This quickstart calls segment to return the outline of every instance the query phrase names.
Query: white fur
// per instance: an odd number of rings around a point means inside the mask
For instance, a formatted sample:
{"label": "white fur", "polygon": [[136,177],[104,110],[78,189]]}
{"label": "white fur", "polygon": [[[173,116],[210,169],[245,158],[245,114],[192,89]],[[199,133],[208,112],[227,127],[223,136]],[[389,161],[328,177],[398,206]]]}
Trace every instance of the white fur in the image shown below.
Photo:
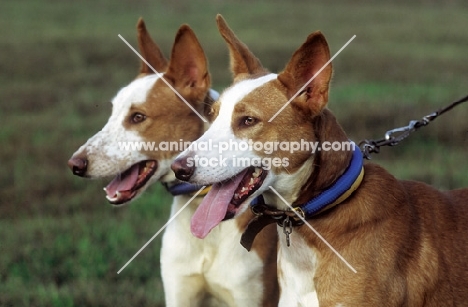
{"label": "white fur", "polygon": [[[161,270],[165,288],[166,307],[195,306],[208,306],[203,299],[203,292],[207,289],[217,300],[209,306],[225,306],[222,301],[226,302],[228,306],[261,306],[262,302],[263,280],[262,282],[263,262],[255,252],[247,252],[239,243],[241,234],[234,220],[224,222],[212,230],[204,240],[196,238],[190,233],[190,219],[202,199],[197,197],[173,222],[168,225],[163,236],[161,255]],[[189,200],[190,196],[176,196],[173,203],[171,215],[176,212]]]}
{"label": "white fur", "polygon": [[310,307],[318,307],[319,305],[316,291],[309,291],[314,288],[313,278],[317,264],[317,259],[316,254],[313,249],[303,248],[306,243],[302,237],[291,235],[289,248],[286,244],[283,232],[283,229],[278,227],[280,247],[278,253],[278,269],[283,277],[279,280],[281,289],[281,293],[279,305],[281,307],[297,306]]}

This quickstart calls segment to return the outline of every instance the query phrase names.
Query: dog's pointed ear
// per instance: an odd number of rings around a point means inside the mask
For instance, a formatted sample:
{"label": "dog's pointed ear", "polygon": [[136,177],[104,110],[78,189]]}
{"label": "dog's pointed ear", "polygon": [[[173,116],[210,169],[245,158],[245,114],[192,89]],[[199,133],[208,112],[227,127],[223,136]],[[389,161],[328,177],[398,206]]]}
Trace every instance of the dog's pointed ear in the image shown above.
{"label": "dog's pointed ear", "polygon": [[[330,51],[326,40],[322,33],[318,31],[309,35],[306,41],[293,55],[283,72],[278,76],[278,80],[284,84],[288,92],[288,98],[292,98],[297,93],[299,93],[292,103],[301,108],[313,114],[318,114],[326,105],[328,101],[329,84],[332,74],[332,66],[331,62],[324,66],[330,59]],[[300,89],[307,83],[309,84],[303,89]],[[322,72],[318,73],[322,68]],[[309,80],[314,77],[312,81]]]}
{"label": "dog's pointed ear", "polygon": [[219,13],[216,17],[219,32],[226,42],[228,46],[230,54],[230,65],[235,81],[252,75],[260,75],[268,72],[262,65],[258,58],[252,53],[244,43],[240,41],[229,27],[223,17]]}
{"label": "dog's pointed ear", "polygon": [[[157,45],[152,39],[147,31],[146,26],[144,20],[140,18],[137,24],[138,41],[140,53],[145,60],[158,72],[164,72],[167,68],[168,62]],[[140,73],[145,74],[152,74],[155,72],[142,60],[140,71]]]}
{"label": "dog's pointed ear", "polygon": [[182,25],[177,32],[171,55],[169,66],[167,71],[164,76],[168,80],[172,82],[177,87],[195,87],[208,89],[210,86],[210,76],[208,70],[208,63],[204,52],[193,30],[187,25]]}

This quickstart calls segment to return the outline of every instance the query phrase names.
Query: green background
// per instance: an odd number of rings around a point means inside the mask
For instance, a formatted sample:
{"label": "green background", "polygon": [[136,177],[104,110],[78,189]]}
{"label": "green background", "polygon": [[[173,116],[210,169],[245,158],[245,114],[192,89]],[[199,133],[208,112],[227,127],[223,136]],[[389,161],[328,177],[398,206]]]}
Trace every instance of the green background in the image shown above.
{"label": "green background", "polygon": [[[116,35],[120,34],[136,47],[136,22],[140,16],[144,17],[150,33],[168,57],[177,28],[183,23],[191,24],[208,55],[215,89],[221,90],[230,83],[227,49],[216,28],[215,15],[221,12],[237,34],[271,71],[279,72],[311,31],[320,30],[326,35],[333,54],[355,34],[357,38],[336,58],[329,104],[352,139],[380,138],[386,130],[405,125],[468,93],[468,4],[464,1],[344,1],[244,1],[112,1],[108,0],[52,1],[19,0],[0,2],[0,306],[164,306],[159,266],[160,237],[152,243],[120,274],[116,273],[167,220],[171,198],[158,184],[129,206],[115,209],[106,202],[102,189],[108,182],[104,180],[89,181],[71,175],[66,163],[72,153],[104,125],[111,111],[110,101],[120,87],[124,86],[135,77],[139,64],[137,57]],[[373,156],[373,161],[384,165],[399,178],[420,180],[444,189],[468,186],[468,122],[468,105],[461,105],[394,148],[383,148],[381,154]]]}

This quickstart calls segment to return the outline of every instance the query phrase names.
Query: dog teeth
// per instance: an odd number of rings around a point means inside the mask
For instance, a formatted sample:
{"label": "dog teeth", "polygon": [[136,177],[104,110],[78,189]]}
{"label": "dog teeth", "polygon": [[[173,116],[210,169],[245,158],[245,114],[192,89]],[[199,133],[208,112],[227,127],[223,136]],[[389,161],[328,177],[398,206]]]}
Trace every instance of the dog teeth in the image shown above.
{"label": "dog teeth", "polygon": [[234,196],[235,199],[238,199],[239,198],[239,194],[237,193],[235,193]]}
{"label": "dog teeth", "polygon": [[261,173],[261,169],[259,168],[255,168],[255,172],[251,175],[255,178],[257,178]]}
{"label": "dog teeth", "polygon": [[250,180],[249,185],[253,185],[254,183],[254,178],[250,178]]}
{"label": "dog teeth", "polygon": [[246,187],[242,187],[241,192],[246,192],[244,191],[248,190]]}
{"label": "dog teeth", "polygon": [[107,195],[106,196],[107,200],[111,202],[115,201],[119,198],[115,196],[113,197],[111,197]]}

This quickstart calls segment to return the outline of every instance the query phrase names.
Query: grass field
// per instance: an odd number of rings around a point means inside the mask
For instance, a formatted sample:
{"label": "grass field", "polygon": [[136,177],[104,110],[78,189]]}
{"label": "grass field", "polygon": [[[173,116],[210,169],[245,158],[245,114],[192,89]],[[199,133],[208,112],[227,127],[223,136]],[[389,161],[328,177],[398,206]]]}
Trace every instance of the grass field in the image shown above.
{"label": "grass field", "polygon": [[[0,306],[165,306],[159,267],[159,237],[120,274],[116,273],[167,220],[171,198],[160,186],[155,186],[129,207],[114,208],[106,202],[102,188],[107,182],[85,180],[71,175],[65,163],[77,148],[102,127],[110,113],[110,101],[119,88],[127,84],[136,74],[139,63],[137,58],[116,35],[120,34],[136,46],[135,23],[140,16],[144,17],[153,36],[168,56],[174,35],[180,24],[190,23],[208,54],[215,89],[220,90],[230,83],[227,50],[215,27],[215,13],[222,13],[238,35],[272,71],[279,71],[310,32],[319,29],[326,34],[333,54],[354,35],[358,36],[334,61],[334,74],[329,107],[335,112],[352,139],[380,138],[386,130],[407,124],[468,93],[468,5],[463,0],[440,4],[436,1],[335,1],[331,4],[309,1],[171,1],[93,1],[21,0],[0,3],[0,145],[0,282]],[[387,167],[399,178],[417,179],[444,189],[468,186],[468,103],[443,116],[395,148],[385,148],[372,160]]]}

